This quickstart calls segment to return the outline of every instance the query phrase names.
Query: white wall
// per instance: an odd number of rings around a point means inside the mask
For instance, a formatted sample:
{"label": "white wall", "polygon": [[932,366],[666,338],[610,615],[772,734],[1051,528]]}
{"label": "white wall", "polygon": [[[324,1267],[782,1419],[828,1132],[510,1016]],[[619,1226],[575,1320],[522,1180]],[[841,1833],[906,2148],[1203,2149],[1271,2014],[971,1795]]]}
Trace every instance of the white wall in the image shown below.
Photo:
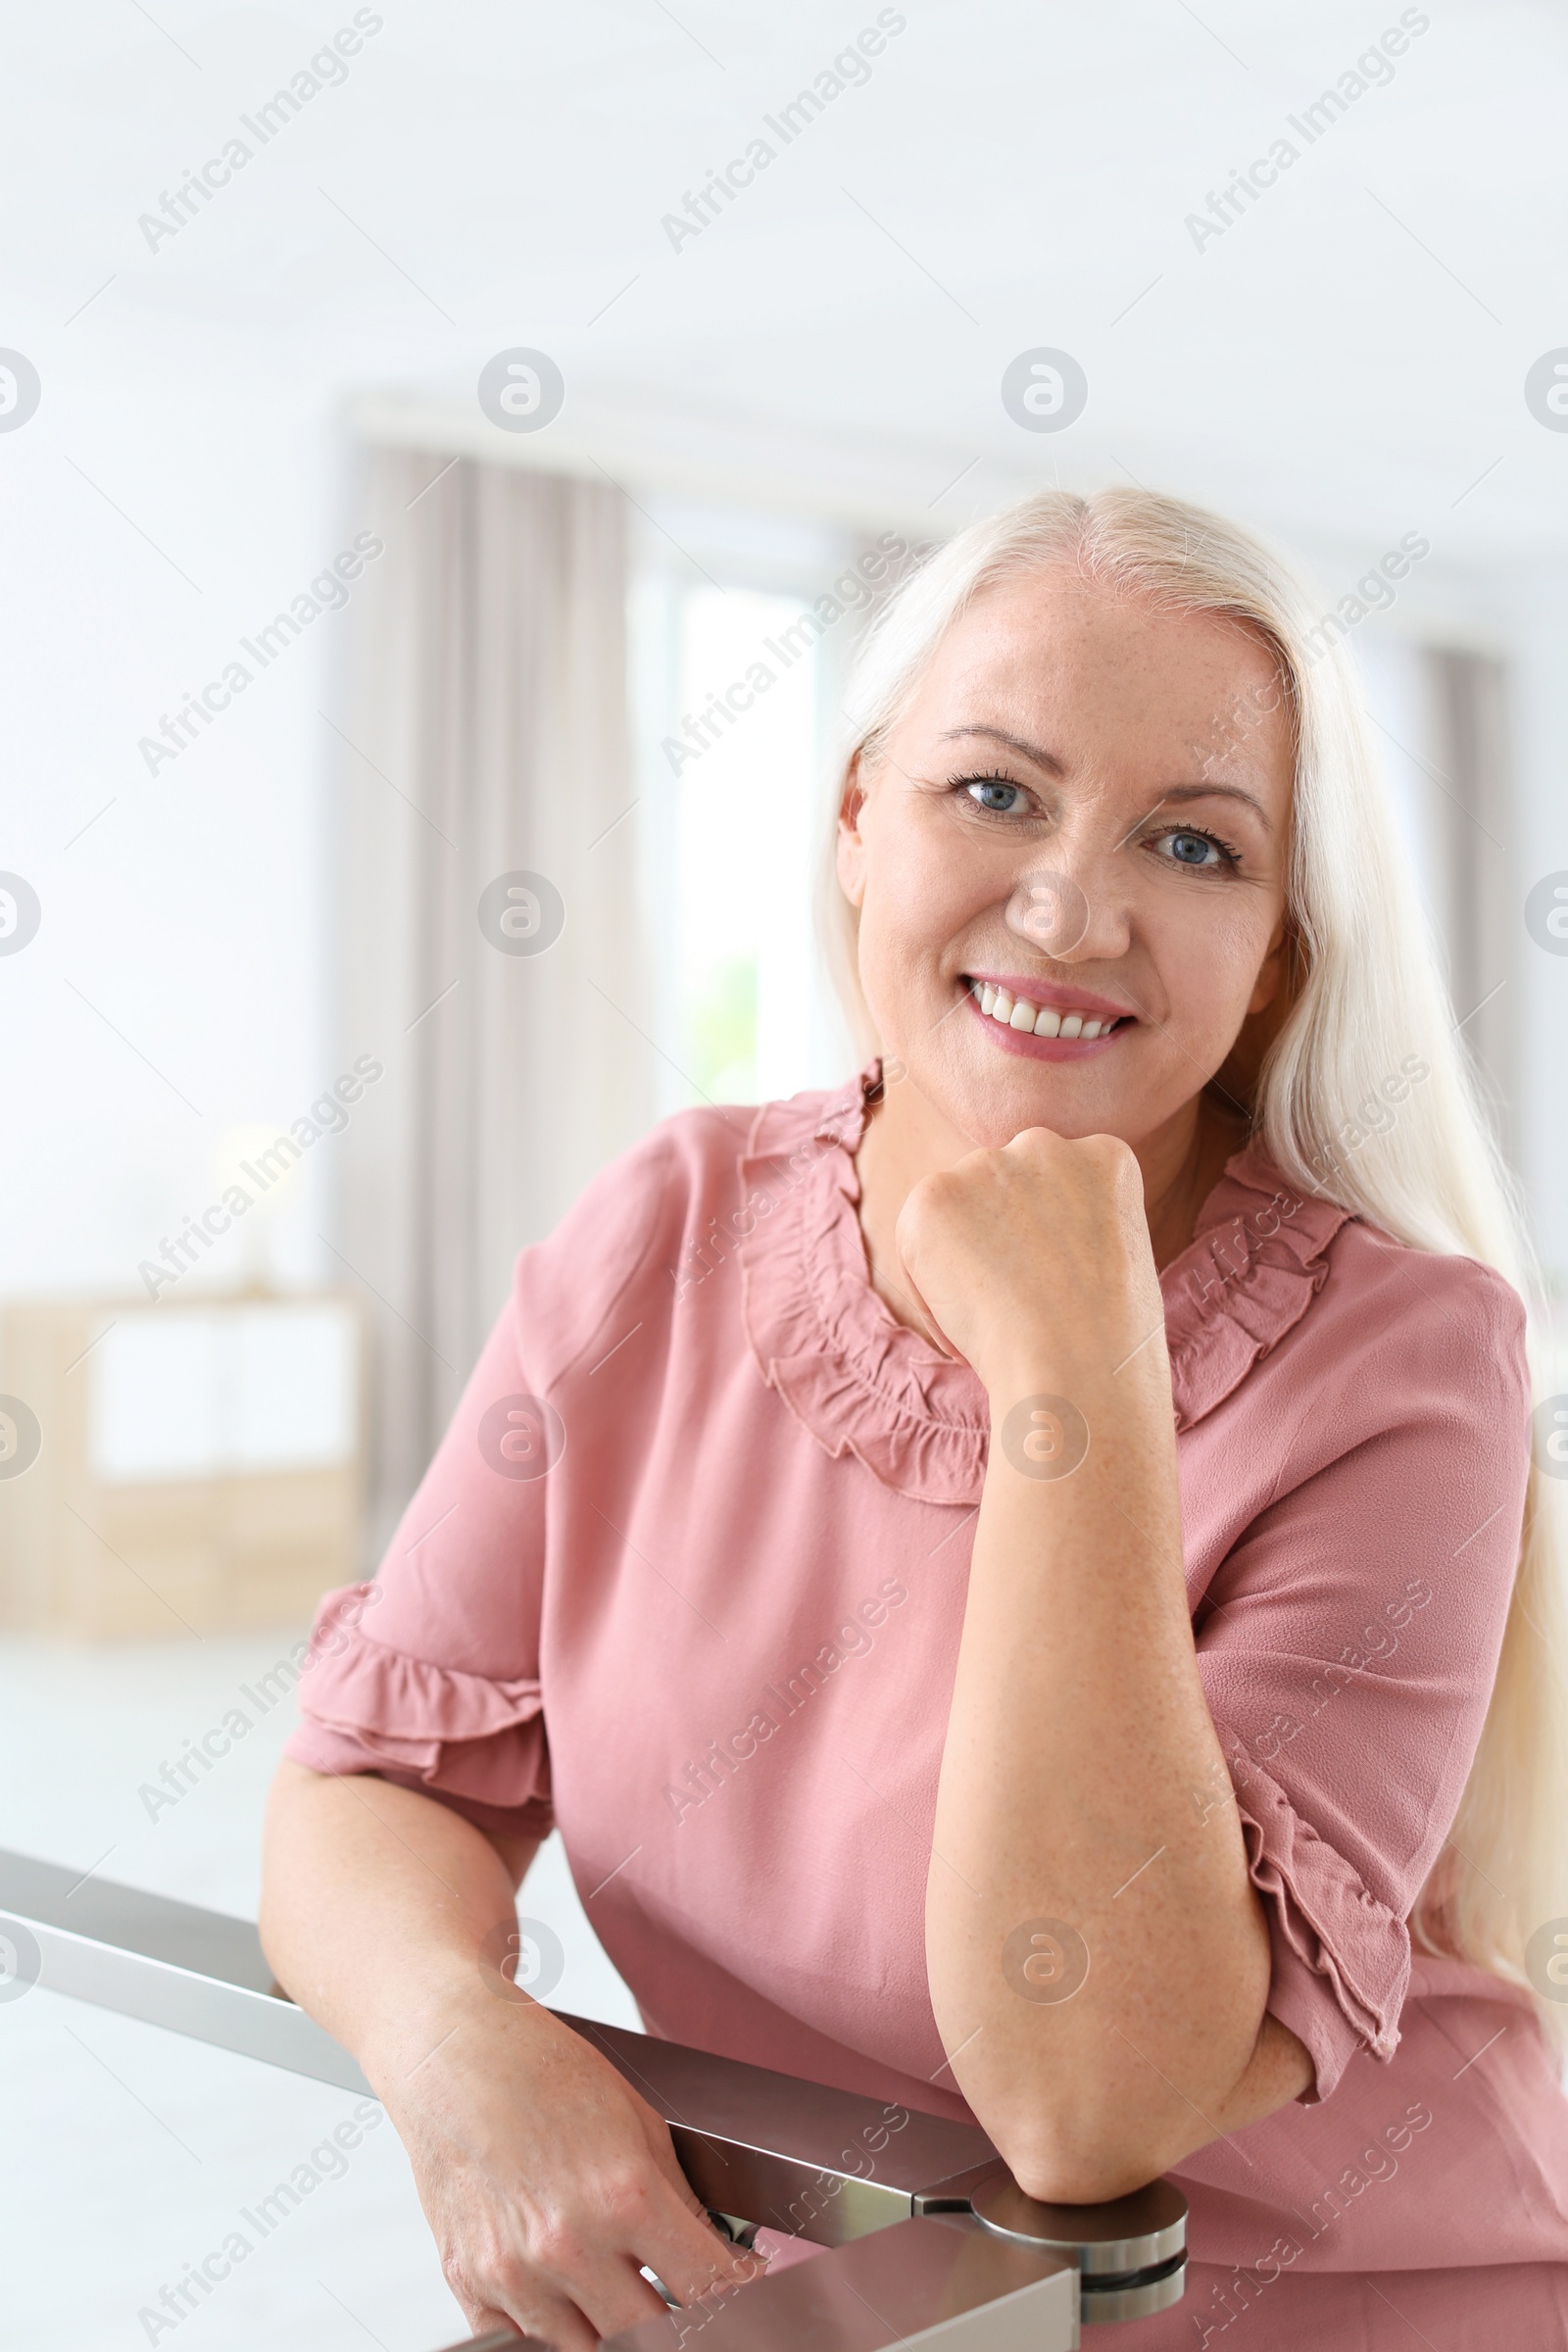
{"label": "white wall", "polygon": [[[796,528],[942,530],[1028,483],[1140,478],[1219,504],[1305,545],[1336,594],[1406,528],[1430,533],[1433,558],[1368,645],[1428,620],[1509,654],[1518,678],[1522,876],[1563,859],[1556,769],[1568,729],[1554,671],[1568,583],[1558,494],[1568,447],[1525,413],[1523,371],[1563,331],[1533,226],[1560,210],[1568,40],[1558,12],[1524,1],[1448,8],[1264,205],[1198,251],[1185,215],[1366,45],[1369,21],[1346,0],[1285,22],[1140,4],[1125,21],[1060,8],[930,0],[734,209],[676,249],[662,219],[859,27],[817,0],[785,15],[608,0],[564,15],[389,0],[339,87],[325,89],[173,238],[151,247],[137,220],[355,14],[342,0],[187,0],[146,13],[99,1],[16,19],[0,131],[19,191],[4,336],[37,364],[45,397],[23,431],[0,434],[3,865],[27,875],[45,904],[39,939],[0,964],[0,1087],[19,1152],[0,1218],[0,1292],[122,1284],[174,1222],[215,1196],[239,1128],[292,1121],[330,1076],[329,734],[341,617],[326,614],[177,762],[148,776],[135,743],[354,534],[343,416],[370,401],[385,427],[616,476],[637,494],[788,515]],[[1542,1239],[1568,1265],[1557,1054],[1563,975],[1537,953],[1522,986],[1527,1170]],[[520,338],[560,356],[568,406],[537,445],[485,424],[471,389],[484,359]],[[1062,341],[1082,356],[1093,390],[1084,419],[1058,439],[1021,433],[1000,407],[1000,372],[1024,345]],[[278,1211],[276,1265],[291,1279],[319,1269],[318,1187],[331,1180],[328,1139]]]}
{"label": "white wall", "polygon": [[[42,926],[29,949],[0,961],[0,1082],[23,1152],[12,1162],[0,1234],[0,1291],[122,1284],[186,1211],[200,1209],[219,1191],[226,1129],[295,1118],[325,1080],[323,733],[340,616],[327,613],[234,701],[201,739],[151,775],[136,746],[186,695],[220,674],[247,636],[297,594],[352,532],[338,441],[318,384],[304,394],[257,336],[175,318],[143,319],[136,338],[118,327],[90,370],[61,380],[26,431],[0,445],[8,512],[0,588],[0,627],[10,655],[5,713],[5,865],[31,880],[42,904]],[[302,1202],[284,1258],[292,1272],[308,1263]]]}

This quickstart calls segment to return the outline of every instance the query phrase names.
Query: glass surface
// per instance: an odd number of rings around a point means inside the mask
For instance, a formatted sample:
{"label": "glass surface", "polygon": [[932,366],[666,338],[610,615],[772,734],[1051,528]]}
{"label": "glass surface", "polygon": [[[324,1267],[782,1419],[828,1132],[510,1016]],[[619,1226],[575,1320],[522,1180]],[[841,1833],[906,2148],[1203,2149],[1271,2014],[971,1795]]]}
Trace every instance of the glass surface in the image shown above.
{"label": "glass surface", "polygon": [[[375,2339],[390,2352],[432,2352],[466,2334],[461,2312],[446,2289],[402,2150],[384,2117],[368,2126],[355,2096],[33,1986],[0,2004],[0,2075],[7,2125],[0,2136],[0,2205],[9,2254],[0,2287],[0,2338],[29,2352],[121,2352],[145,2342],[264,2352],[278,2342],[331,2352]],[[0,1844],[214,1909],[255,1918],[261,1814],[270,1776],[293,1720],[293,1628],[255,1635],[98,1648],[0,1641]],[[564,1951],[564,1971],[550,2000],[576,2013],[637,2028],[638,2012],[584,1917],[557,1837],[543,1846],[518,1899],[521,1916],[544,1923]],[[240,1713],[249,1726],[216,1761],[203,1756],[203,1738]],[[211,2292],[179,2282],[211,2257]]]}

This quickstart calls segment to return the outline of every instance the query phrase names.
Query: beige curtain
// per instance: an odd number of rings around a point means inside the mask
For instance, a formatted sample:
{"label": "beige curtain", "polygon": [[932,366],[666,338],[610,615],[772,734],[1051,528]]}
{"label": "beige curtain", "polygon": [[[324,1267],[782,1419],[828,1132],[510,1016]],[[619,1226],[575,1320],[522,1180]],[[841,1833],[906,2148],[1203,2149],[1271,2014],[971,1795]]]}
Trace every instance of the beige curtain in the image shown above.
{"label": "beige curtain", "polygon": [[1473,651],[1429,647],[1424,650],[1431,761],[1428,798],[1451,997],[1462,1036],[1478,1067],[1499,1142],[1516,1165],[1517,1044],[1522,1015],[1516,977],[1519,938],[1505,671],[1497,661]]}
{"label": "beige curtain", "polygon": [[[548,1232],[588,1178],[650,1124],[655,1102],[636,872],[637,819],[627,705],[625,500],[611,487],[425,452],[380,448],[367,452],[355,513],[385,545],[355,586],[351,670],[342,710],[322,713],[334,775],[335,1022],[341,1069],[366,1055],[384,1065],[334,1145],[329,1268],[359,1291],[372,1321],[369,1538],[377,1551],[420,1476],[503,1299],[516,1250]],[[542,953],[505,952],[497,938],[544,937],[529,898],[505,931],[480,929],[480,900],[489,885],[518,872],[545,876],[564,904],[564,929]]]}

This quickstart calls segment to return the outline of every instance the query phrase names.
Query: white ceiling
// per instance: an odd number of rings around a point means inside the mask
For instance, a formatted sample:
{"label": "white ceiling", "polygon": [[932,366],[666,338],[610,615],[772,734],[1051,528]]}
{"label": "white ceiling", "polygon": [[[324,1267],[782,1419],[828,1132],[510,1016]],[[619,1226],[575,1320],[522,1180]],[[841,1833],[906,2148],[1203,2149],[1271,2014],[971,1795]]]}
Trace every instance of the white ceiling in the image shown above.
{"label": "white ceiling", "polygon": [[[59,449],[95,473],[92,452],[130,432],[175,506],[185,451],[223,433],[221,381],[234,384],[227,465],[254,465],[253,392],[268,383],[302,432],[360,393],[528,459],[601,465],[640,479],[760,484],[764,495],[954,522],[1020,482],[1140,477],[1275,523],[1371,547],[1423,529],[1442,564],[1491,564],[1563,550],[1568,438],[1536,422],[1522,398],[1529,364],[1568,338],[1568,25],[1557,6],[1436,0],[1386,86],[1369,88],[1243,219],[1199,251],[1183,221],[1402,17],[1397,0],[1284,7],[1244,0],[1135,0],[1100,10],[1018,0],[910,0],[864,85],[845,90],[705,232],[673,251],[660,221],[877,18],[875,0],[808,0],[787,11],[710,0],[380,2],[363,51],[178,234],[150,251],[136,221],[355,15],[353,0],[288,8],[78,0],[67,10],[8,7],[0,156],[10,294],[0,334],[38,365]],[[472,387],[486,358],[515,343],[549,350],[567,381],[563,416],[538,437],[501,436],[480,419]],[[1035,345],[1066,348],[1088,371],[1088,410],[1059,436],[1021,431],[998,396],[1005,363]]]}

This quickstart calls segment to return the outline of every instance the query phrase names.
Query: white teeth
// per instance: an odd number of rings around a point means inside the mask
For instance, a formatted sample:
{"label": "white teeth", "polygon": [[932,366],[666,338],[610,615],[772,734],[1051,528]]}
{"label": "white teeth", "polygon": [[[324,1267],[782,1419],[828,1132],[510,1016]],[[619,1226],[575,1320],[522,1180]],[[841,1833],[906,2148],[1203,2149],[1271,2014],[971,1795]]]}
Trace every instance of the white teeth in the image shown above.
{"label": "white teeth", "polygon": [[1091,1018],[1075,1011],[1063,1015],[1052,1006],[1034,1007],[1026,999],[1016,999],[1004,988],[989,982],[971,984],[983,1013],[1020,1033],[1092,1041],[1108,1034],[1115,1027],[1115,1018]]}

